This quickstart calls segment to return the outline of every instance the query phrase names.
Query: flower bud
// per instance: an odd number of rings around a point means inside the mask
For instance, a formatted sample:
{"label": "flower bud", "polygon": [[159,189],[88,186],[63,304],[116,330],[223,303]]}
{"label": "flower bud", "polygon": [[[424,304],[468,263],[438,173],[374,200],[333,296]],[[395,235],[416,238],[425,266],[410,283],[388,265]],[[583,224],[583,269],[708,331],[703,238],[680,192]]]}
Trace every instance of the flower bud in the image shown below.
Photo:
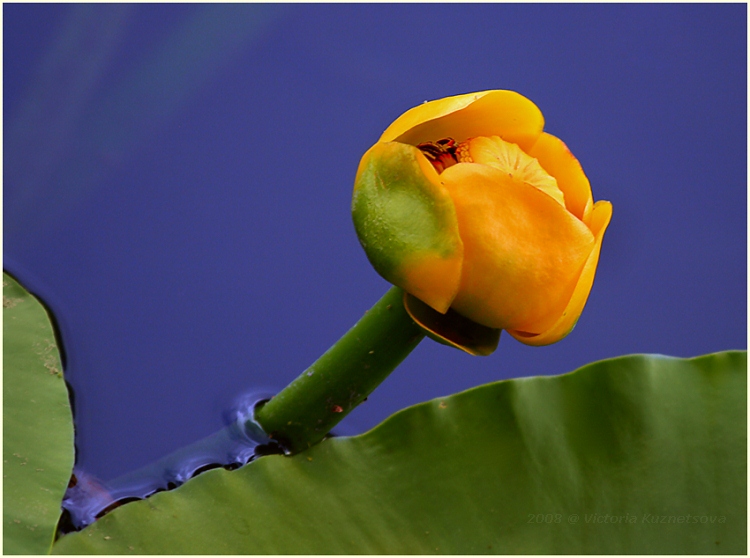
{"label": "flower bud", "polygon": [[[544,120],[540,111],[530,100],[512,91],[488,91],[432,101],[411,109],[392,123],[373,147],[364,154],[356,176],[352,206],[355,229],[371,263],[382,276],[425,304],[407,298],[406,307],[419,324],[440,340],[477,355],[494,351],[501,329],[528,345],[546,345],[560,340],[572,330],[583,309],[593,282],[602,240],[613,209],[607,201],[593,202],[589,182],[577,160],[561,140],[543,131]],[[478,344],[464,336],[465,331],[480,332]]]}

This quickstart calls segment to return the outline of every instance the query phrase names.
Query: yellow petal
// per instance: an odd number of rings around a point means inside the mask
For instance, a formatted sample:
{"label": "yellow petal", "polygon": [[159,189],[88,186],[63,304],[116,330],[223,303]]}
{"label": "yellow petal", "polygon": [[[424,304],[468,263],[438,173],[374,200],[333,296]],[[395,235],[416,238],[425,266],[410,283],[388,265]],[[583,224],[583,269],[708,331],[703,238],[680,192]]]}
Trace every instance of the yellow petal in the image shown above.
{"label": "yellow petal", "polygon": [[546,172],[536,159],[525,153],[517,144],[506,142],[497,136],[487,137],[481,137],[472,138],[459,145],[456,154],[459,162],[471,162],[490,165],[495,167],[516,179],[531,185],[548,194],[562,206],[565,207],[564,195],[557,185],[556,179]]}
{"label": "yellow petal", "polygon": [[380,141],[396,141],[413,145],[436,140],[446,137],[451,137],[459,142],[471,137],[480,136],[498,136],[509,142],[518,144],[525,151],[533,145],[543,130],[544,120],[541,112],[532,101],[513,91],[493,90],[450,97],[425,103],[409,110],[394,121],[381,136]]}
{"label": "yellow petal", "polygon": [[593,202],[590,184],[580,164],[564,143],[558,138],[545,132],[540,135],[538,141],[526,152],[531,156],[537,159],[546,172],[553,176],[557,181],[557,185],[564,194],[566,206],[571,213],[580,219],[588,223],[588,218],[593,206]]}
{"label": "yellow petal", "polygon": [[603,237],[612,215],[612,204],[607,201],[599,201],[593,207],[590,220],[591,224],[591,230],[595,238],[595,245],[585,264],[572,296],[561,316],[553,326],[543,333],[535,335],[522,331],[508,330],[508,333],[521,342],[528,345],[540,346],[554,343],[565,337],[574,327],[583,310],[592,287],[598,262]]}
{"label": "yellow petal", "polygon": [[458,220],[459,232],[464,244],[464,258],[460,288],[451,306],[457,311],[472,320],[488,327],[519,330],[540,333],[551,327],[562,313],[571,297],[583,267],[594,246],[594,237],[586,226],[547,194],[492,167],[473,163],[458,163],[444,171],[440,176],[453,200]]}
{"label": "yellow petal", "polygon": [[474,356],[488,356],[496,350],[500,338],[501,330],[486,327],[470,320],[450,308],[446,313],[439,313],[416,297],[405,292],[403,300],[405,309],[411,318],[422,328],[429,337],[438,342],[464,351]]}

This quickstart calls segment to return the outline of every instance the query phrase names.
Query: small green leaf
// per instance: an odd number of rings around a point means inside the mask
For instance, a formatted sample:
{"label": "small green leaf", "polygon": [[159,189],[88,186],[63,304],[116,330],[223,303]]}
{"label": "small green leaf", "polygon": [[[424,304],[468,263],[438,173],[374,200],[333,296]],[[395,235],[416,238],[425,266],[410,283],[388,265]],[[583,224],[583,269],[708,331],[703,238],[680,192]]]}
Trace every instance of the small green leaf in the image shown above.
{"label": "small green leaf", "polygon": [[61,502],[71,475],[74,458],[74,435],[71,409],[53,329],[44,307],[12,278],[4,273],[3,280],[3,514],[3,553],[8,554],[45,554],[50,552],[61,511]]}
{"label": "small green leaf", "polygon": [[746,353],[730,352],[686,360],[655,356],[630,356],[592,364],[568,375],[497,382],[403,410],[363,436],[329,439],[293,457],[265,456],[236,471],[212,470],[176,489],[120,507],[83,531],[64,536],[52,550],[59,553],[252,554],[256,553],[353,554],[557,554],[746,553]]}

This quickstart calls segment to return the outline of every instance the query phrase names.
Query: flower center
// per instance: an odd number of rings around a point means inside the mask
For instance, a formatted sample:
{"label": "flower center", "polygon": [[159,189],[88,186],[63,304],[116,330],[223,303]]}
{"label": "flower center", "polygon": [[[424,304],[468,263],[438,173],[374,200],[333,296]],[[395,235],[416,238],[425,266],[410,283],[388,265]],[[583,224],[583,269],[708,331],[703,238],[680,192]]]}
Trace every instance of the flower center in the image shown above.
{"label": "flower center", "polygon": [[443,138],[434,142],[426,142],[416,145],[423,153],[431,163],[438,173],[442,173],[445,169],[458,163],[456,152],[458,145],[453,138]]}
{"label": "flower center", "polygon": [[564,196],[557,184],[557,180],[546,172],[536,159],[527,154],[516,144],[508,142],[497,136],[485,137],[480,136],[468,139],[459,144],[452,138],[445,138],[432,142],[426,142],[417,145],[439,173],[458,163],[475,163],[487,165],[499,169],[515,180],[526,183],[548,194],[560,204],[565,206]]}

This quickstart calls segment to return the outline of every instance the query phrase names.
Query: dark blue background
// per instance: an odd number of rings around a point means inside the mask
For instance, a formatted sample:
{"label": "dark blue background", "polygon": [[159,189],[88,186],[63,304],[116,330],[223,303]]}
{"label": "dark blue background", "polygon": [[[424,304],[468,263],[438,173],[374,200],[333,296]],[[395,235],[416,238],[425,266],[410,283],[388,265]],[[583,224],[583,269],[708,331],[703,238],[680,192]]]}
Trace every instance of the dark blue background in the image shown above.
{"label": "dark blue background", "polygon": [[568,372],[588,362],[629,353],[652,352],[683,356],[746,347],[746,5],[72,5],[4,4],[4,266],[48,302],[59,320],[67,353],[67,376],[75,390],[79,466],[105,480],[142,466],[221,428],[221,412],[245,391],[282,388],[337,340],[389,287],[370,266],[356,239],[350,217],[351,187],[360,156],[401,112],[428,99],[493,88],[516,90],[533,100],[545,114],[548,131],[563,138],[582,163],[597,199],[611,200],[615,208],[592,294],[575,331],[561,343],[545,348],[529,348],[504,335],[494,356],[477,359],[427,340],[340,428],[341,433],[363,432],[402,407],[498,379]]}

